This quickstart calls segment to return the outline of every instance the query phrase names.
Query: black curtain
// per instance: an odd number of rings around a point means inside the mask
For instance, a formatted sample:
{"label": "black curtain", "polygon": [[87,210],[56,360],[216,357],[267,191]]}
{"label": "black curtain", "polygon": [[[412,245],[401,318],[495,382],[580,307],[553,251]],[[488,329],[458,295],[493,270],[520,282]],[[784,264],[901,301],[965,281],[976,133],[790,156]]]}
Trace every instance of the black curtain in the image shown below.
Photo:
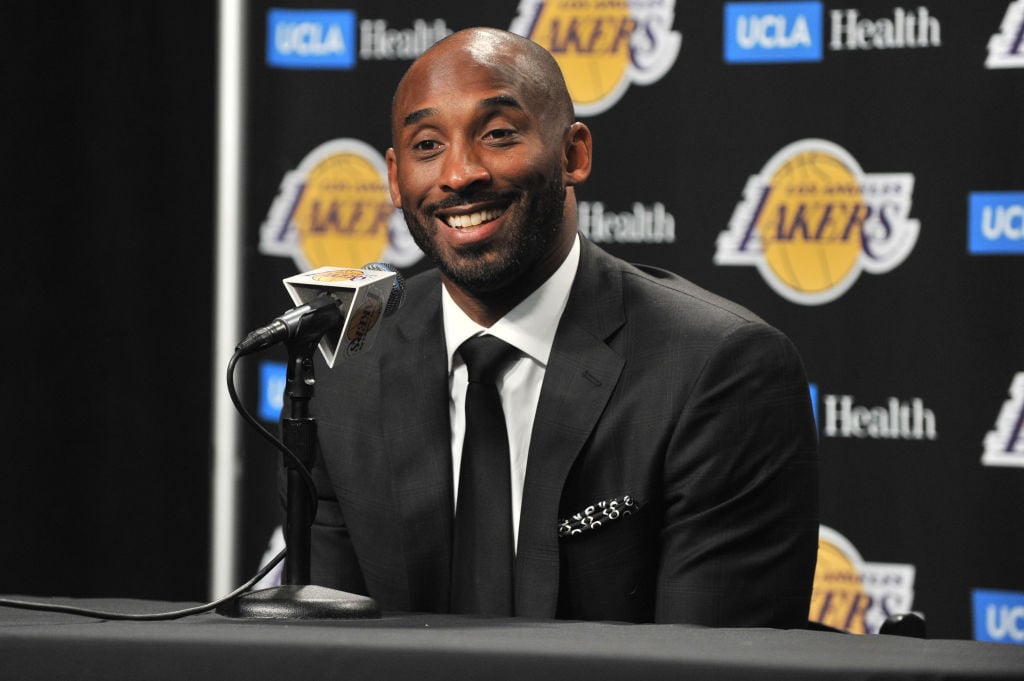
{"label": "black curtain", "polygon": [[117,3],[11,3],[0,10],[5,131],[2,137],[4,346],[2,357],[4,432],[3,492],[0,496],[0,593],[63,595],[110,595],[197,600],[205,597],[208,569],[212,299],[214,243],[216,3]]}

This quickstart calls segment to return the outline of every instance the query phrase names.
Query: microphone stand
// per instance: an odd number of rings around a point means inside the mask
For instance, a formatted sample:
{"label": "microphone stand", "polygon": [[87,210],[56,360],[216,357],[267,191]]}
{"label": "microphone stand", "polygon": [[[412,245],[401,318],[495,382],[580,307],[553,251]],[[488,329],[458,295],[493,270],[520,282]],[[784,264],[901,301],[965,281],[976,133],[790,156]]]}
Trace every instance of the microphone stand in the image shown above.
{"label": "microphone stand", "polygon": [[[312,513],[315,503],[299,465],[289,457],[284,457],[287,487],[285,534],[287,552],[281,586],[255,591],[218,607],[219,614],[235,617],[293,619],[330,619],[375,618],[381,615],[373,598],[310,584],[310,556]],[[289,414],[282,418],[282,439],[287,448],[293,452],[308,472],[314,465],[317,438],[315,421],[308,413],[309,400],[313,397],[315,384],[313,356],[322,333],[297,337],[288,344],[289,356],[285,396]]]}

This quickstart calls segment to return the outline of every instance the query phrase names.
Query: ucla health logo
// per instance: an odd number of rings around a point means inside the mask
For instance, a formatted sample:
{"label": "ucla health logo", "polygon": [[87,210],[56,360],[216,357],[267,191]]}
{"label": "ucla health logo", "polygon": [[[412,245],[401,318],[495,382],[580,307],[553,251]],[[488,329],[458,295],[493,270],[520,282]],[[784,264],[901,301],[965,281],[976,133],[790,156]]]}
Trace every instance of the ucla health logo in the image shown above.
{"label": "ucla health logo", "polygon": [[976,255],[1009,254],[1024,255],[1024,192],[972,192],[969,197],[968,252]]}
{"label": "ucla health logo", "polygon": [[727,63],[748,63],[817,62],[822,60],[823,50],[822,24],[823,14],[821,2],[736,2],[724,4],[725,52],[724,56]]}
{"label": "ucla health logo", "polygon": [[815,422],[822,437],[885,440],[936,440],[938,436],[938,426],[935,412],[926,406],[924,400],[919,397],[903,399],[891,395],[883,404],[864,404],[851,394],[821,394],[817,384],[810,383],[809,387]]}
{"label": "ucla health logo", "polygon": [[1018,372],[1012,380],[1009,390],[1009,398],[1004,402],[996,420],[994,429],[984,437],[982,463],[988,466],[1011,466],[1024,467],[1024,372]]}
{"label": "ucla health logo", "polygon": [[632,210],[619,212],[608,209],[603,202],[578,201],[577,227],[581,234],[596,243],[662,244],[675,242],[675,219],[662,202],[656,202],[652,205],[645,205],[640,202],[632,202]]}
{"label": "ucla health logo", "polygon": [[386,261],[398,267],[407,267],[421,259],[422,253],[412,239],[401,213],[394,208],[387,189],[387,173],[385,159],[373,148],[357,139],[341,138],[321,144],[307,155],[295,170],[286,173],[261,229],[259,250],[263,254],[291,257],[300,272],[327,266],[354,265],[377,261]]}
{"label": "ucla health logo", "polygon": [[452,33],[443,19],[414,19],[410,27],[393,27],[384,19],[364,19],[358,22],[355,10],[325,10],[269,9],[267,16],[267,32],[266,57],[268,65],[278,68],[303,69],[354,69],[358,60],[412,60],[423,54],[434,43]]}
{"label": "ucla health logo", "polygon": [[901,264],[916,246],[920,222],[910,217],[915,176],[908,173],[865,173],[848,151],[824,139],[804,139],[784,147],[768,161],[759,174],[749,177],[742,200],[735,208],[728,229],[719,234],[714,261],[718,265],[755,266],[773,291],[796,304],[819,305],[838,299],[854,285],[861,273],[884,274]]}
{"label": "ucla health logo", "polygon": [[1011,68],[1024,68],[1024,0],[1015,0],[1009,4],[1000,26],[1000,30],[990,38],[988,45],[988,53],[985,64],[988,69]]}
{"label": "ucla health logo", "polygon": [[301,10],[269,9],[267,17],[267,63],[271,66],[281,68],[297,68],[352,69],[356,63],[356,13],[351,10]]}
{"label": "ucla health logo", "polygon": [[854,52],[880,50],[897,50],[941,47],[941,23],[924,5],[914,8],[892,7],[889,14],[880,17],[864,16],[858,8],[832,9],[827,14],[827,25],[822,2],[733,2],[724,5],[724,60],[728,63],[750,63],[821,62],[825,48],[832,52]]}
{"label": "ucla health logo", "polygon": [[532,40],[550,51],[561,68],[578,116],[601,114],[616,104],[631,84],[648,85],[660,80],[676,62],[682,40],[681,33],[671,30],[674,19],[674,0],[521,0],[509,30]]}
{"label": "ucla health logo", "polygon": [[1016,592],[975,589],[972,594],[973,606],[974,638],[979,641],[1008,643],[1024,645],[1024,593]]}

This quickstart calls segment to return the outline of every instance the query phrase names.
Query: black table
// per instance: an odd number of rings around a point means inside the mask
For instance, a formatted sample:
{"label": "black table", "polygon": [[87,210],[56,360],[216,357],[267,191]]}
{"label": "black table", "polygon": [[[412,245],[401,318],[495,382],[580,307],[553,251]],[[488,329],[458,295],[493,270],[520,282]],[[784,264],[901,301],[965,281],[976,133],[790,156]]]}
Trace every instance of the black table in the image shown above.
{"label": "black table", "polygon": [[[209,613],[161,622],[123,622],[52,613],[0,608],[0,678],[27,681],[38,679],[133,679],[292,681],[299,679],[467,679],[525,681],[592,679],[722,679],[1024,679],[1024,647],[959,640],[923,640],[889,636],[860,636],[823,632],[758,629],[713,629],[680,625],[646,625],[477,618],[442,615],[388,614],[377,620],[325,621],[236,620]],[[62,603],[127,612],[157,612],[187,606],[149,601],[60,599]]]}

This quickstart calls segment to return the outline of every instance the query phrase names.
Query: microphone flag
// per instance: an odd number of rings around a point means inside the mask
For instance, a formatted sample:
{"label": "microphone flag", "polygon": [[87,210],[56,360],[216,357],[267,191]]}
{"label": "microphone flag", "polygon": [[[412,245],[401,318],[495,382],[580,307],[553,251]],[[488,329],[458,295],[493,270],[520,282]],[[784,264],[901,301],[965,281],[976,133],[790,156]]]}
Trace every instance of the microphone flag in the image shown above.
{"label": "microphone flag", "polygon": [[333,367],[338,356],[353,357],[369,346],[379,329],[379,323],[394,287],[396,272],[379,270],[325,266],[314,270],[292,276],[282,280],[286,290],[297,307],[307,304],[325,292],[336,298],[344,321],[336,328],[329,330],[320,340],[318,346],[329,368]]}

